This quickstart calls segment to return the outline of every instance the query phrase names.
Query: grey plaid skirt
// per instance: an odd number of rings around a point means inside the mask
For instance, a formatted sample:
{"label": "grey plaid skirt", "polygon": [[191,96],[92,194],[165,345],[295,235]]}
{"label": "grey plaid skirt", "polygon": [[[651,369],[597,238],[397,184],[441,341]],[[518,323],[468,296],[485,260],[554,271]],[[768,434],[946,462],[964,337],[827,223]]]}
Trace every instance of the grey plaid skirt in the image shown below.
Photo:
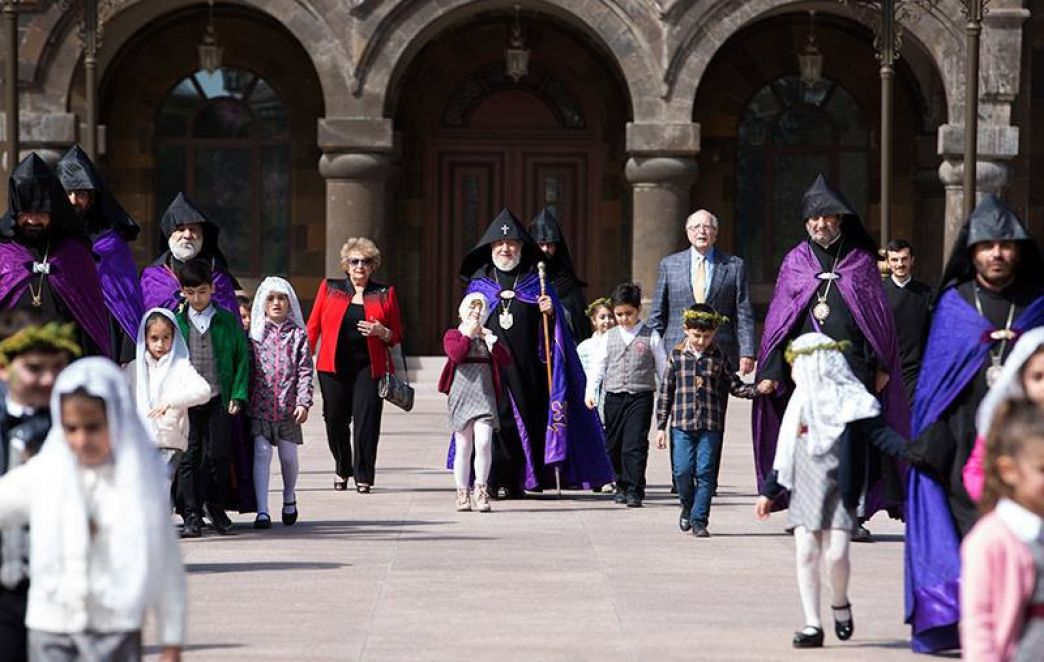
{"label": "grey plaid skirt", "polygon": [[303,445],[302,427],[290,419],[283,421],[275,422],[257,418],[251,418],[251,433],[253,437],[262,436],[275,446],[279,440],[292,442],[298,445]]}

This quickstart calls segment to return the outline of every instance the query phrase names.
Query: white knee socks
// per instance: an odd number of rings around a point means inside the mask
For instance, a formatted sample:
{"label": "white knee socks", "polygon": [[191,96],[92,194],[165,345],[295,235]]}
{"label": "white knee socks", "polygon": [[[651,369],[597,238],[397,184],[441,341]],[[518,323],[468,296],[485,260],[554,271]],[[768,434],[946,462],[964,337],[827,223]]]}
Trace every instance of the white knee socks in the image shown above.
{"label": "white knee socks", "polygon": [[457,489],[465,489],[469,487],[472,471],[472,454],[474,451],[474,475],[476,484],[486,484],[489,475],[492,461],[492,436],[493,430],[490,420],[476,420],[469,423],[465,429],[455,432],[454,476]]}
{"label": "white knee socks", "polygon": [[[272,445],[268,439],[262,436],[256,436],[254,442],[254,459],[253,474],[258,514],[264,513],[268,515],[268,496],[270,481],[272,454]],[[296,503],[295,489],[299,472],[298,449],[295,443],[283,440],[278,440],[278,452],[283,482],[283,503]]]}
{"label": "white knee socks", "polygon": [[[804,527],[798,527],[794,532],[798,586],[806,625],[822,628],[819,606],[821,577],[820,558],[824,557],[831,590],[832,606],[842,606],[848,604],[847,591],[850,573],[849,548],[850,532],[834,529],[809,533]],[[839,612],[836,616],[844,620],[845,612]]]}

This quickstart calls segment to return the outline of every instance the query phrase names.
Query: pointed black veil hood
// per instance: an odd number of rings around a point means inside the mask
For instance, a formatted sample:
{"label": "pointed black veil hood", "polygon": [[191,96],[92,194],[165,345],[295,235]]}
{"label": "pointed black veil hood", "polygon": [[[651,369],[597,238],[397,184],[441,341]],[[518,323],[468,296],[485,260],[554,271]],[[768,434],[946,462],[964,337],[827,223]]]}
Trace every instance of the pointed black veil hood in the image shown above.
{"label": "pointed black veil hood", "polygon": [[1044,265],[1039,246],[1029,233],[1015,212],[993,193],[984,197],[961,227],[944,270],[940,286],[937,290],[937,298],[948,287],[975,278],[975,270],[970,251],[976,243],[988,241],[1015,241],[1021,244],[1020,262],[1016,272],[1016,280],[1031,279],[1041,279],[1044,272]]}
{"label": "pointed black veil hood", "polygon": [[125,241],[132,241],[137,238],[141,228],[119,203],[104,184],[91,160],[78,145],[73,145],[56,165],[56,172],[66,193],[76,190],[90,190],[93,195],[93,202],[85,214],[86,230],[93,235],[99,234],[111,227],[115,229]]}
{"label": "pointed black veil hood", "polygon": [[840,228],[847,246],[862,248],[877,256],[877,244],[865,229],[858,215],[852,206],[843,195],[829,184],[823,175],[819,174],[814,182],[805,192],[802,199],[801,218],[805,220],[821,216],[836,215],[841,217]]}
{"label": "pointed black veil hood", "polygon": [[532,220],[529,227],[529,233],[538,244],[545,243],[552,243],[557,246],[555,255],[543,258],[549,263],[550,272],[554,275],[566,276],[576,280],[581,287],[586,287],[586,283],[580,281],[575,272],[569,249],[566,243],[556,216],[552,209],[544,206]]}
{"label": "pointed black veil hood", "polygon": [[84,223],[70,203],[54,171],[34,152],[20,162],[9,177],[8,210],[0,221],[0,236],[7,238],[14,237],[17,214],[23,212],[46,212],[50,214],[50,231],[85,240]]}
{"label": "pointed black veil hood", "polygon": [[524,268],[533,266],[544,259],[542,251],[515,215],[505,207],[493,220],[474,248],[463,259],[459,275],[465,280],[481,276],[483,271],[491,262],[491,245],[498,240],[508,239],[522,242],[522,252],[520,265]]}
{"label": "pointed black veil hood", "polygon": [[[215,259],[217,265],[224,270],[228,270],[227,261],[221,252],[218,243],[220,228],[207,217],[200,208],[191,201],[184,193],[180,192],[170,204],[162,216],[160,226],[165,239],[169,239],[175,228],[179,225],[198,223],[203,226],[203,246],[201,250],[201,256],[209,256]],[[159,259],[156,263],[166,263],[170,255],[169,249]]]}

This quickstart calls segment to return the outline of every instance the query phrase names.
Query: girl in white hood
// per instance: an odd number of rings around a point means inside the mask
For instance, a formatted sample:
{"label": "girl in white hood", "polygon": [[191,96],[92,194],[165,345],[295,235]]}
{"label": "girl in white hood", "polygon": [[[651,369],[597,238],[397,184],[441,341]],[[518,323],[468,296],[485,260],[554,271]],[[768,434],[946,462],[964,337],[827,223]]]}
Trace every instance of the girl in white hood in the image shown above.
{"label": "girl in white hood", "polygon": [[170,522],[163,468],[119,368],[107,359],[94,357],[75,362],[58,376],[51,397],[51,410],[56,419],[39,455],[0,478],[0,527],[30,523],[30,584],[27,613],[30,659],[132,660],[141,658],[141,629],[148,611],[154,614],[164,662],[179,660],[184,633],[186,599],[184,570]]}

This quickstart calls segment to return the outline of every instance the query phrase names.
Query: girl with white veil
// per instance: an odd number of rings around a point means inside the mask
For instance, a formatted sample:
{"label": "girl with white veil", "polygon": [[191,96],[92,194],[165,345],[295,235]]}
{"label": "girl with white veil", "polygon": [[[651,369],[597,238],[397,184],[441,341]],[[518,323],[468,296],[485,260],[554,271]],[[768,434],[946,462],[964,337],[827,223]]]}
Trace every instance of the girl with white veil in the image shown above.
{"label": "girl with white veil", "polygon": [[186,600],[184,571],[170,520],[163,468],[120,369],[106,358],[86,358],[72,364],[58,376],[51,397],[51,410],[56,420],[38,456],[0,478],[0,526],[30,524],[30,584],[27,613],[30,659],[139,659],[141,655],[141,629],[148,611],[154,615],[165,662],[179,659],[184,635]]}
{"label": "girl with white veil", "polygon": [[849,543],[856,520],[855,511],[863,489],[868,443],[895,457],[905,457],[906,440],[885,425],[879,402],[853,374],[842,352],[848,345],[819,333],[807,333],[794,340],[786,351],[795,387],[781,423],[772,471],[766,479],[755,509],[757,519],[766,519],[773,508],[773,501],[789,490],[788,524],[794,528],[798,585],[806,626],[793,635],[794,648],[822,647],[824,638],[820,610],[821,558],[826,563],[836,635],[841,641],[851,638],[855,627],[847,591],[850,573]]}

